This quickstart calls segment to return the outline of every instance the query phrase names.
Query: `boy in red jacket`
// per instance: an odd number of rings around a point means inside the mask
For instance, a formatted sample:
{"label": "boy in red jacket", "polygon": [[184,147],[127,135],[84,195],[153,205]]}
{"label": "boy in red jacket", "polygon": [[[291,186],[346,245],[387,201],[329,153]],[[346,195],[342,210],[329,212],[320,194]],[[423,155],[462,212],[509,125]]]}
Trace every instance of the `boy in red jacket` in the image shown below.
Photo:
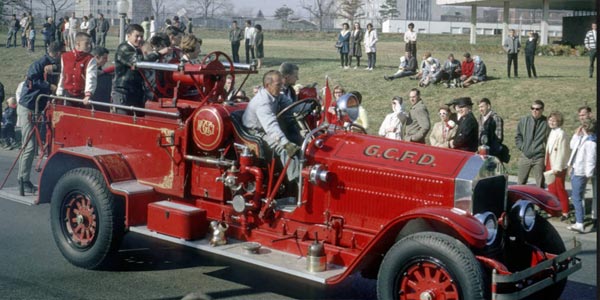
{"label": "boy in red jacket", "polygon": [[89,53],[91,49],[91,39],[90,35],[84,32],[78,32],[75,38],[75,45],[74,50],[64,53],[61,58],[61,74],[57,89],[57,95],[83,99],[83,103],[87,105],[96,88],[97,82],[97,65],[95,57]]}

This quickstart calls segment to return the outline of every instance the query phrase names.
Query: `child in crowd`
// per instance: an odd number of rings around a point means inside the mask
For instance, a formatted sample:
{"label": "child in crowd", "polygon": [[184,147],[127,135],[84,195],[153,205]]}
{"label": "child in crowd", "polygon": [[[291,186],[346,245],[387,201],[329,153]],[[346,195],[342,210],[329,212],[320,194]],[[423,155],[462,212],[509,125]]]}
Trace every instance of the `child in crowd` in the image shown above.
{"label": "child in crowd", "polygon": [[30,52],[34,52],[35,46],[35,40],[36,32],[34,27],[32,26],[29,32],[29,50]]}
{"label": "child in crowd", "polygon": [[17,112],[16,114],[17,102],[14,97],[10,97],[7,101],[7,107],[4,111],[2,115],[2,142],[5,148],[12,150],[18,147],[16,139],[15,128],[17,120]]}

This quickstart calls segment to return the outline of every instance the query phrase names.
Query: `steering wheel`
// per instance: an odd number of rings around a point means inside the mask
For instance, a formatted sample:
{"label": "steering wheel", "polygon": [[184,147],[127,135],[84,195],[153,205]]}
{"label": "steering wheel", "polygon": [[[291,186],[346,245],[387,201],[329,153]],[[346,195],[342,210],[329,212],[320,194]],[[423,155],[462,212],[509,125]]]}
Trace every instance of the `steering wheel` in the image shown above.
{"label": "steering wheel", "polygon": [[219,51],[214,51],[204,56],[200,63],[202,65],[206,65],[211,62],[214,61],[220,61],[221,56],[223,56],[230,66],[229,67],[229,72],[232,73],[235,71],[234,65],[231,59],[228,55],[223,52]]}
{"label": "steering wheel", "polygon": [[314,98],[308,98],[294,102],[290,105],[282,110],[275,116],[279,119],[290,111],[301,105],[312,105],[310,110],[304,109],[300,111],[295,113],[294,116],[297,120],[304,119],[308,115],[314,110],[316,110],[315,114],[316,113],[320,115],[321,105],[318,99]]}
{"label": "steering wheel", "polygon": [[356,132],[360,133],[367,134],[367,130],[362,126],[358,124],[354,123],[351,123],[350,125],[350,129],[352,132]]}

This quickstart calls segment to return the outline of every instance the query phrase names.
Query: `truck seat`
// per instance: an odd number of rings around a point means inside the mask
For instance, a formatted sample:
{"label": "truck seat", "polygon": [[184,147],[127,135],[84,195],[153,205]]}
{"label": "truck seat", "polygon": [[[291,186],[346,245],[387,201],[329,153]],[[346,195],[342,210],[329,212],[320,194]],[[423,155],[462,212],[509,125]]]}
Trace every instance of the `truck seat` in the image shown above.
{"label": "truck seat", "polygon": [[234,130],[234,138],[235,142],[242,144],[246,146],[259,158],[264,160],[267,156],[268,150],[268,146],[262,139],[257,136],[250,133],[247,128],[243,125],[242,121],[242,117],[245,110],[236,110],[238,111],[231,112],[230,115]]}

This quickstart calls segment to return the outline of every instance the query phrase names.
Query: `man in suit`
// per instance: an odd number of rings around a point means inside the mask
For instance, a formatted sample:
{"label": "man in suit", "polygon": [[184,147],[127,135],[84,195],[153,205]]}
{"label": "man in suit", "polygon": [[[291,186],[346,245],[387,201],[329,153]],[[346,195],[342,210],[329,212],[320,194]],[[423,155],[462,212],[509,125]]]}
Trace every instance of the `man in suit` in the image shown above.
{"label": "man in suit", "polygon": [[479,129],[477,121],[472,112],[473,103],[470,97],[463,97],[454,100],[456,107],[458,119],[457,123],[458,125],[456,134],[453,140],[450,141],[450,147],[456,149],[473,152],[477,151]]}

